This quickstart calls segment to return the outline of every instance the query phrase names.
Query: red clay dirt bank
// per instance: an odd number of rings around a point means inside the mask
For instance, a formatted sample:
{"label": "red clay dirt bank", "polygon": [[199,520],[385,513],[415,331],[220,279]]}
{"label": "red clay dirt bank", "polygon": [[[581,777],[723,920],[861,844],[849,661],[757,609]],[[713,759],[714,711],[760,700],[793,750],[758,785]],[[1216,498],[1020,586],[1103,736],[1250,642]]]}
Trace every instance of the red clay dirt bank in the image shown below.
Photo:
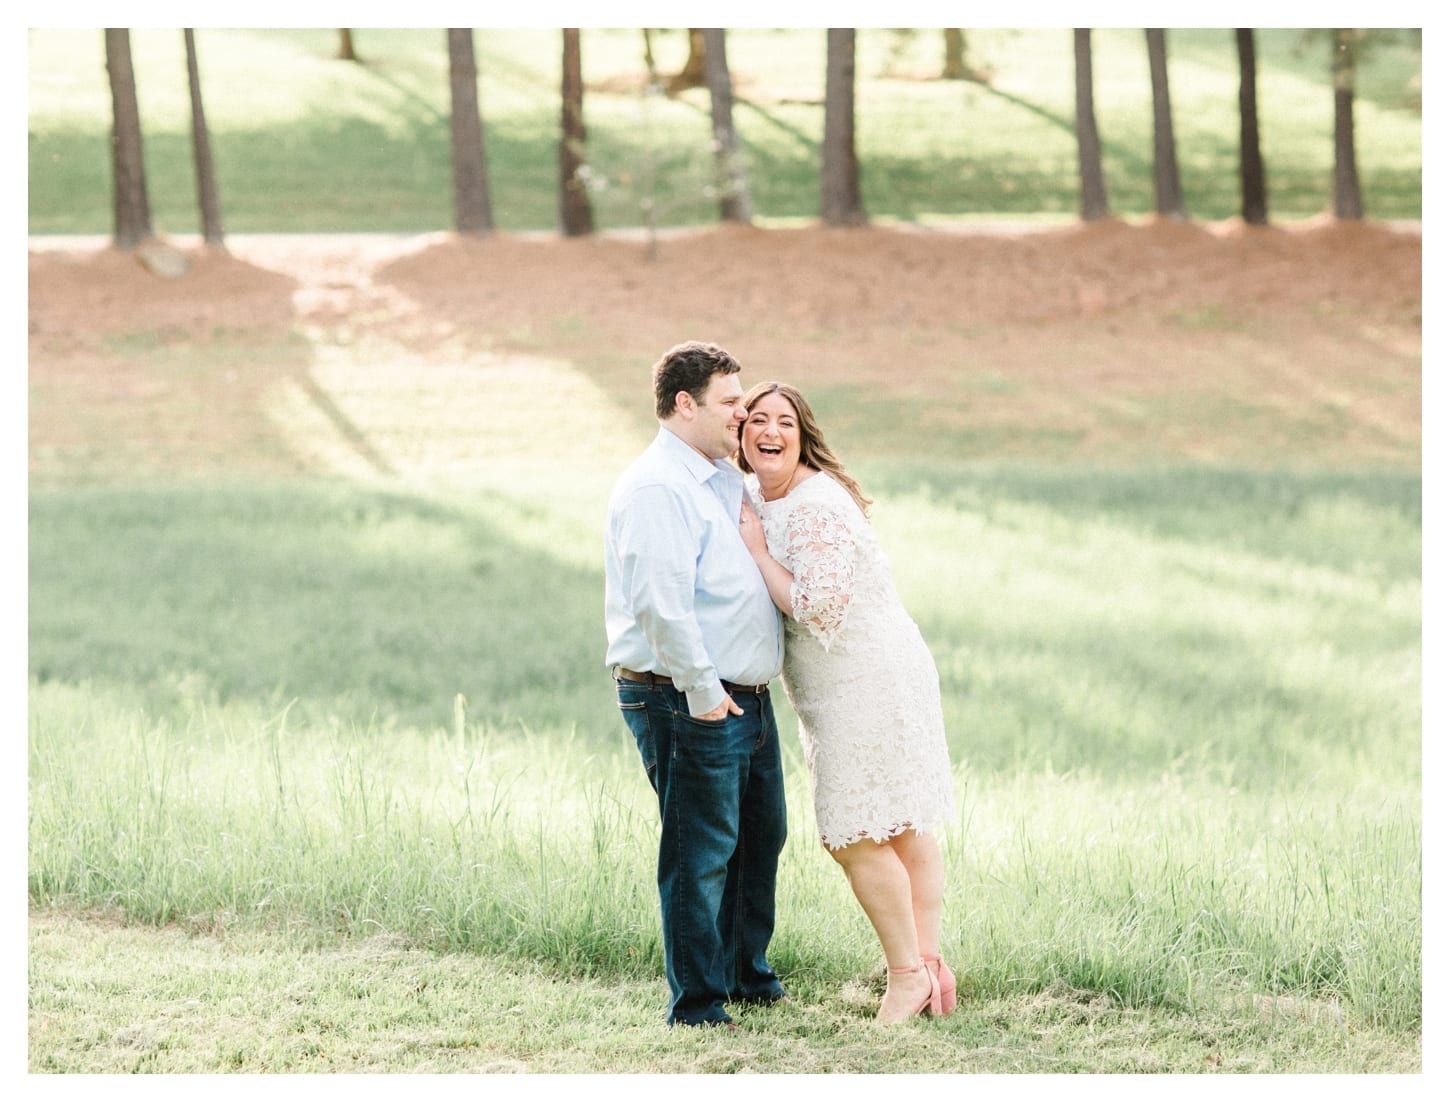
{"label": "red clay dirt bank", "polygon": [[[1303,461],[1418,464],[1420,445],[1421,237],[1419,227],[1318,221],[1281,227],[1113,221],[1037,230],[713,228],[665,236],[652,259],[642,239],[614,235],[568,240],[549,235],[240,237],[219,250],[177,243],[190,268],[181,278],[163,278],[103,243],[32,242],[29,261],[30,449],[33,486],[104,479],[113,443],[127,453],[120,463],[155,473],[286,473],[299,465],[267,445],[265,425],[234,415],[266,384],[278,358],[306,361],[299,343],[388,341],[423,363],[478,351],[564,357],[605,386],[639,393],[647,415],[647,369],[663,348],[689,336],[717,340],[741,358],[748,381],[781,377],[806,387],[847,383],[898,403],[929,403],[971,379],[991,381],[1001,400],[961,404],[962,430],[1038,420],[1079,426],[1061,459],[1169,457],[1251,462],[1276,460],[1250,417],[1239,440],[1220,423],[1197,438],[1188,425],[1102,431],[1108,409],[1234,402],[1265,410],[1311,407],[1335,410],[1336,427],[1285,433]],[[1008,430],[991,436],[998,451],[1013,452]]]}

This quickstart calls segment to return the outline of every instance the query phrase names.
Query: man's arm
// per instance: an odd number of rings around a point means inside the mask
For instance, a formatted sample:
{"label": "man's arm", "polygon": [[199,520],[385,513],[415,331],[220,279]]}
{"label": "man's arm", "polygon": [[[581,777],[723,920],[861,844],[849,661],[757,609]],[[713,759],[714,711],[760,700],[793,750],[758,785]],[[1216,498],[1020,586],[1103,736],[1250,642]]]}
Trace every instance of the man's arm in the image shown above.
{"label": "man's arm", "polygon": [[619,555],[623,601],[640,627],[660,667],[686,695],[691,714],[704,719],[722,719],[728,710],[741,711],[727,695],[704,644],[694,608],[696,573],[701,537],[684,503],[665,486],[656,484],[638,488],[618,512],[615,539]]}

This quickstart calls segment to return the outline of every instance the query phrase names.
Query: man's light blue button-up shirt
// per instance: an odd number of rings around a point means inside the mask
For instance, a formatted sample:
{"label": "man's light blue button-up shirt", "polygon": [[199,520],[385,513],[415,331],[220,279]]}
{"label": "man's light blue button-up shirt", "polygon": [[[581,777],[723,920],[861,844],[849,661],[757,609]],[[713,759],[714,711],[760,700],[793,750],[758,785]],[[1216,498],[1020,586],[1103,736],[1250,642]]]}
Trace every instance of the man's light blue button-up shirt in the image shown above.
{"label": "man's light blue button-up shirt", "polygon": [[742,475],[725,460],[710,461],[663,425],[654,441],[620,477],[610,498],[605,544],[605,580],[606,666],[667,675],[687,697],[691,714],[700,715],[716,709],[726,696],[721,680],[753,685],[768,682],[782,670],[783,626],[759,570],[738,532],[744,487]]}

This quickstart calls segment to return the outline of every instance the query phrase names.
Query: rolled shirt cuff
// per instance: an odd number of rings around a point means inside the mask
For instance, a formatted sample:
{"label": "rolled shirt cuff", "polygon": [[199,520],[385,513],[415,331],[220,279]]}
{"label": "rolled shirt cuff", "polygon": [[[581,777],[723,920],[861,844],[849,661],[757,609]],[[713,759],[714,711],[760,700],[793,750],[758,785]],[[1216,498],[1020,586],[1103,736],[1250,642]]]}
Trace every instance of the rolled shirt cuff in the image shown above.
{"label": "rolled shirt cuff", "polygon": [[720,706],[728,694],[719,680],[715,680],[707,687],[693,691],[684,690],[691,716],[703,715],[712,711]]}

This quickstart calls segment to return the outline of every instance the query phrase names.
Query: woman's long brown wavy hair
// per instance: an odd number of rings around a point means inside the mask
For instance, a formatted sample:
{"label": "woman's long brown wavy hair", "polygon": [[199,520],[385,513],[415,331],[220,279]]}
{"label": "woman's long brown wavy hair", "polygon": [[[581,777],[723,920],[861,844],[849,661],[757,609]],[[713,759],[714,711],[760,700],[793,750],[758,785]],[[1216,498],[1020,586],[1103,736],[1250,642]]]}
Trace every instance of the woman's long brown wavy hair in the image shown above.
{"label": "woman's long brown wavy hair", "polygon": [[[865,515],[872,499],[865,494],[856,480],[848,474],[843,464],[827,444],[813,412],[803,394],[788,384],[777,382],[762,382],[751,388],[744,398],[746,411],[751,411],[760,399],[775,392],[781,395],[794,407],[800,435],[800,461],[810,468],[830,474],[853,498]],[[743,448],[737,452],[736,463],[746,474],[754,472],[745,457]]]}

